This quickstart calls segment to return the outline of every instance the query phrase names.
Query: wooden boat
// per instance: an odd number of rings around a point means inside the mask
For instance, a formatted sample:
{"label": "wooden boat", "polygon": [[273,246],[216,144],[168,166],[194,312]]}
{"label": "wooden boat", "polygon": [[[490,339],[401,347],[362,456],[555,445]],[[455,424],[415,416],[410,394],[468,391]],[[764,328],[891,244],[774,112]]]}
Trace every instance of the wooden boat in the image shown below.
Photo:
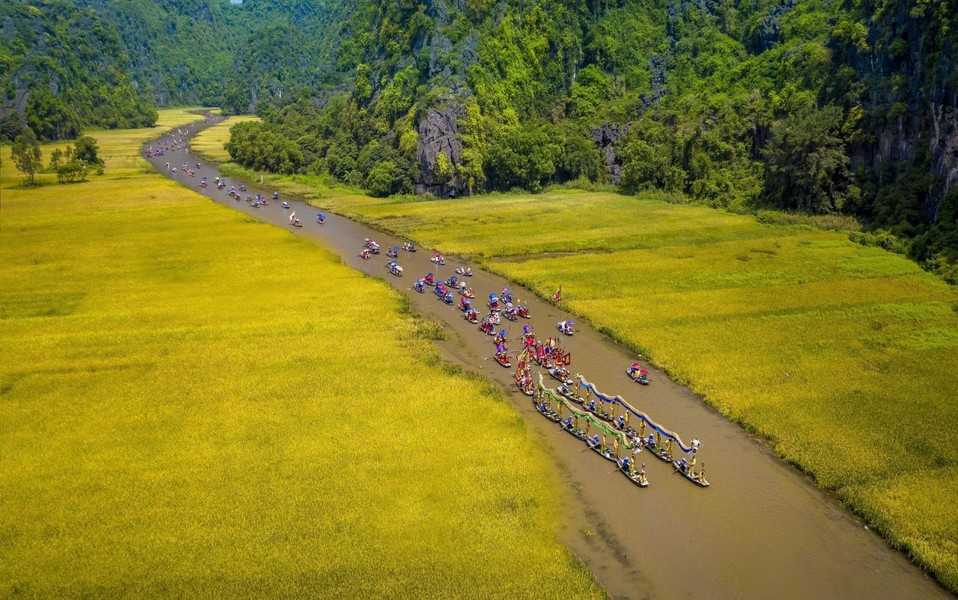
{"label": "wooden boat", "polygon": [[689,464],[688,460],[684,458],[679,461],[672,461],[674,467],[676,471],[695,484],[701,487],[707,487],[711,484],[704,478],[704,463],[703,468],[699,473],[694,473],[694,465]]}
{"label": "wooden boat", "polygon": [[547,402],[541,401],[542,402],[535,403],[535,407],[538,412],[550,420],[557,423],[561,421],[561,417],[554,412],[548,408]]}
{"label": "wooden boat", "polygon": [[584,404],[584,398],[576,395],[574,391],[570,388],[568,384],[564,383],[556,389],[557,393],[570,400],[579,404]]}
{"label": "wooden boat", "polygon": [[619,471],[623,473],[631,482],[640,487],[648,487],[649,483],[647,478],[644,473],[644,463],[642,468],[639,472],[635,472],[633,468],[626,464],[626,460],[621,458],[616,460],[619,467]]}
{"label": "wooden boat", "polygon": [[589,448],[604,458],[612,462],[617,462],[618,460],[617,456],[613,453],[612,449],[607,446],[603,450],[600,443],[596,441],[595,437],[585,440]]}
{"label": "wooden boat", "polygon": [[570,374],[567,368],[556,366],[549,369],[549,375],[555,379],[568,386],[573,384],[573,382],[570,378]]}
{"label": "wooden boat", "polygon": [[647,440],[643,440],[643,445],[654,455],[661,460],[668,463],[673,463],[673,458],[668,452],[666,448],[657,446],[654,442],[650,444]]}
{"label": "wooden boat", "polygon": [[563,430],[577,438],[583,441],[587,441],[587,436],[583,430],[575,428],[574,421],[573,417],[568,417],[566,421],[562,422],[561,426]]}

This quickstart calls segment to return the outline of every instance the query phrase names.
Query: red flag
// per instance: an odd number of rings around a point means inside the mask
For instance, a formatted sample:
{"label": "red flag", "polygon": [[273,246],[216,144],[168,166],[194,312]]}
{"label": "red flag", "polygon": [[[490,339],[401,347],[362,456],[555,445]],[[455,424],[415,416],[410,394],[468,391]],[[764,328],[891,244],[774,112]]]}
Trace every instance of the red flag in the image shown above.
{"label": "red flag", "polygon": [[556,302],[560,300],[561,298],[561,284],[555,293],[554,293],[553,297],[553,301]]}

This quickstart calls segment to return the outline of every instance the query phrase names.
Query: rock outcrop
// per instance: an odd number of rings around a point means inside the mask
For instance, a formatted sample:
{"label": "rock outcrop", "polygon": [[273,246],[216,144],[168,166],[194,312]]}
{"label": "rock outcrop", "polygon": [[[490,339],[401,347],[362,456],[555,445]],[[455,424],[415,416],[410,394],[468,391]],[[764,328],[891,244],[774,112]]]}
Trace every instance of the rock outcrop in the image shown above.
{"label": "rock outcrop", "polygon": [[602,152],[604,161],[609,171],[610,182],[614,185],[619,185],[622,174],[622,164],[616,152],[616,144],[629,133],[629,125],[606,124],[599,127],[590,129],[590,134],[593,140],[600,148]]}
{"label": "rock outcrop", "polygon": [[[442,108],[428,112],[418,125],[419,145],[417,156],[421,176],[416,185],[416,194],[430,193],[439,197],[454,197],[464,193],[466,186],[456,175],[457,167],[461,164],[463,145],[458,133],[457,120],[464,115],[464,108],[460,103],[452,102]],[[446,180],[440,180],[436,172],[436,166],[440,153],[445,154],[453,168],[451,177]]]}

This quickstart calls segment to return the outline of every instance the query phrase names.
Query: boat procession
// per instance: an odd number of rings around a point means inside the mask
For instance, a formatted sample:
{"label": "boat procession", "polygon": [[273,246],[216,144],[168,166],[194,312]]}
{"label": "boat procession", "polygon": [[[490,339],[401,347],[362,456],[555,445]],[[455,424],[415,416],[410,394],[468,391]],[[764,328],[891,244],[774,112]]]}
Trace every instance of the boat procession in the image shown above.
{"label": "boat procession", "polygon": [[[610,395],[602,392],[580,374],[571,375],[572,353],[562,347],[562,340],[575,334],[575,321],[569,318],[556,323],[557,334],[540,339],[532,330],[531,324],[524,324],[516,340],[518,349],[510,351],[510,339],[505,323],[531,319],[530,311],[507,287],[480,300],[468,282],[473,275],[472,269],[462,264],[444,281],[431,271],[415,281],[411,289],[424,295],[429,287],[438,300],[461,311],[464,319],[476,325],[479,332],[491,338],[495,351],[489,358],[504,369],[514,370],[515,386],[531,399],[537,412],[557,425],[559,430],[577,438],[599,457],[615,464],[620,472],[640,489],[650,486],[645,463],[641,462],[644,452],[668,464],[691,483],[703,488],[709,487],[704,463],[699,460],[701,442],[695,437],[688,444],[674,431],[660,424],[619,395]],[[630,381],[646,386],[651,382],[649,371],[636,361],[624,369]],[[390,259],[386,266],[394,275],[401,276],[402,268],[398,263],[400,247],[394,246],[386,253]],[[360,255],[366,260],[379,251],[379,244],[367,238]],[[437,250],[431,260],[437,268],[447,263],[445,257]],[[400,248],[408,252],[416,251],[413,242],[407,242]],[[553,389],[545,384],[545,375],[559,384]]]}

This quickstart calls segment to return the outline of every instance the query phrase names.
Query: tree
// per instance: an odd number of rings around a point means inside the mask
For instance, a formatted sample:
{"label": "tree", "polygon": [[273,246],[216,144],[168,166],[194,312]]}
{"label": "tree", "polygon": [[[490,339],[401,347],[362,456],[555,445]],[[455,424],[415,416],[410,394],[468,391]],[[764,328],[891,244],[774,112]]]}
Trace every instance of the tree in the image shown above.
{"label": "tree", "polygon": [[11,149],[12,157],[17,169],[27,176],[27,183],[30,185],[36,185],[35,175],[42,169],[42,157],[37,138],[32,129],[26,127],[14,142]]}
{"label": "tree", "polygon": [[381,197],[387,196],[394,192],[398,186],[401,175],[398,171],[395,163],[391,161],[385,161],[378,164],[372,168],[367,178],[366,183],[368,189],[374,196]]}
{"label": "tree", "polygon": [[82,161],[89,165],[104,166],[104,162],[98,155],[98,148],[96,140],[89,136],[81,136],[75,142],[73,156],[74,160]]}
{"label": "tree", "polygon": [[844,141],[842,137],[842,109],[833,105],[823,109],[792,115],[773,125],[771,140],[765,154],[768,163],[764,196],[766,201],[782,208],[817,213],[828,213],[842,210],[847,201],[857,199],[859,189],[854,185]]}

